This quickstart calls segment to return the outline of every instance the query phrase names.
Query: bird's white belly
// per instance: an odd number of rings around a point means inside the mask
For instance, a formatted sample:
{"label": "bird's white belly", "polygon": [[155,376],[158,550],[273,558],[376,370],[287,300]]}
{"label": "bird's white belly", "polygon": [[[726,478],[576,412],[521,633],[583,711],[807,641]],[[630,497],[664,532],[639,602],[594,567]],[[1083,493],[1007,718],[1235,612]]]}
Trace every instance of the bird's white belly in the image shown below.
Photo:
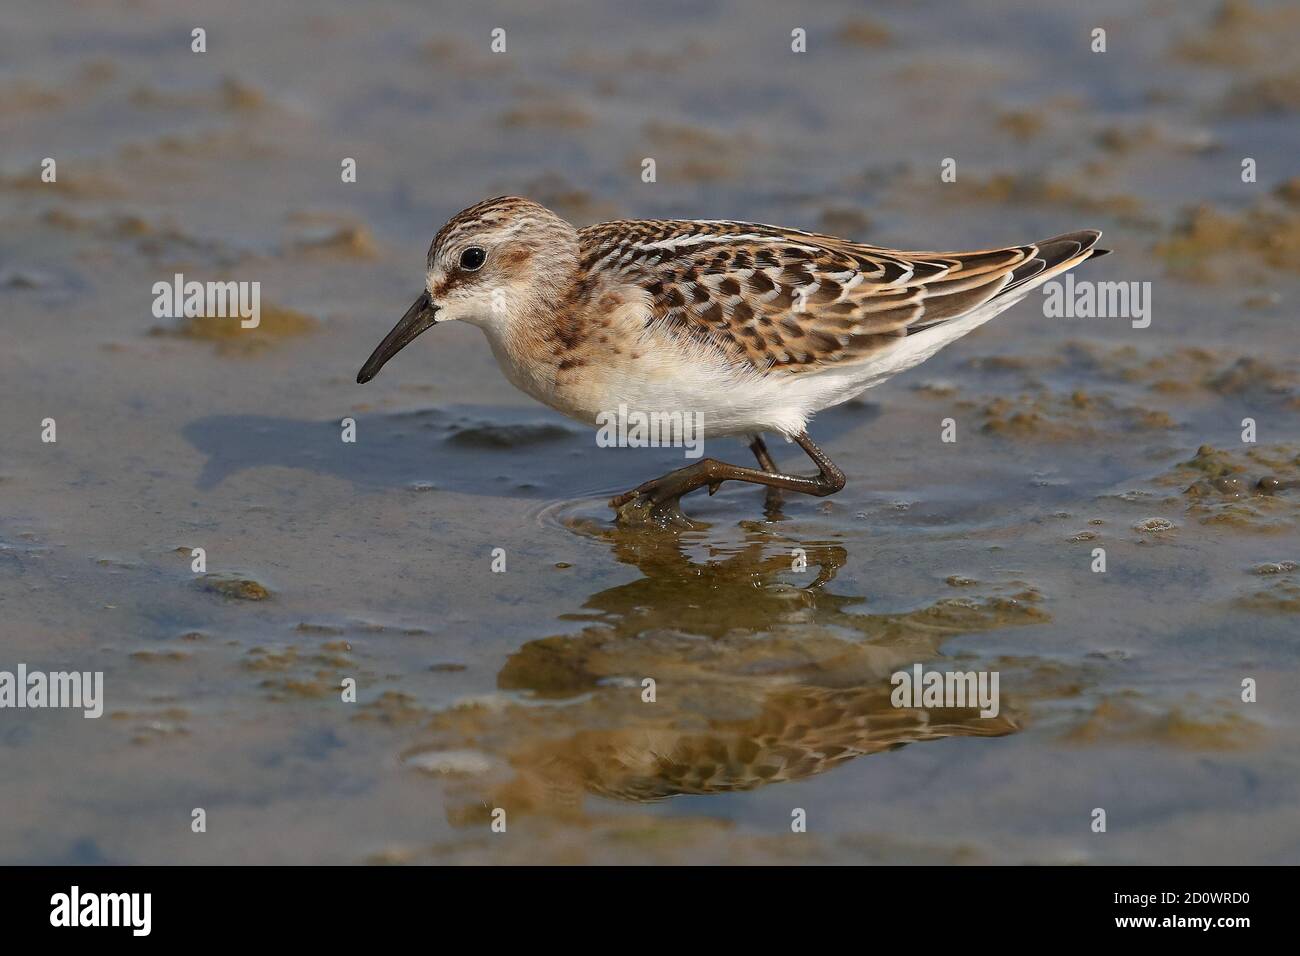
{"label": "bird's white belly", "polygon": [[801,433],[816,412],[842,403],[926,360],[941,348],[973,330],[1019,300],[992,302],[964,317],[899,339],[898,344],[863,361],[815,372],[759,374],[719,361],[711,354],[685,353],[678,342],[662,343],[661,347],[641,354],[640,360],[601,376],[606,409],[624,404],[627,408],[698,414],[708,436],[742,435],[768,431],[791,435]]}
{"label": "bird's white belly", "polygon": [[899,339],[898,344],[855,363],[814,372],[775,372],[764,374],[725,362],[714,350],[684,346],[680,339],[665,336],[643,340],[635,351],[589,355],[580,375],[559,385],[533,377],[511,362],[508,353],[493,339],[493,351],[510,381],[528,394],[568,416],[593,426],[632,413],[693,423],[694,434],[715,437],[773,432],[789,435],[800,434],[817,411],[840,404],[927,359],[945,345],[961,337],[1015,303],[1018,299],[990,303],[966,316]]}

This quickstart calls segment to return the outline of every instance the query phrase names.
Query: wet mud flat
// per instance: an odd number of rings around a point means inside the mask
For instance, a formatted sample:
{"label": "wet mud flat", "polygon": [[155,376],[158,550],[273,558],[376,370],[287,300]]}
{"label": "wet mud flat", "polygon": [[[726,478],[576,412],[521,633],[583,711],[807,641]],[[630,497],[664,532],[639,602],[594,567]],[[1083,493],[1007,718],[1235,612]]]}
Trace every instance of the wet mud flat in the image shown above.
{"label": "wet mud flat", "polygon": [[[7,862],[772,862],[1293,863],[1299,858],[1296,616],[1300,608],[1300,365],[1293,322],[1300,297],[1300,151],[1293,10],[1280,3],[1105,4],[1089,13],[1007,2],[988,7],[828,8],[807,14],[808,54],[788,54],[790,36],[729,4],[655,18],[579,5],[504,14],[509,53],[495,56],[477,18],[452,8],[434,24],[409,4],[317,4],[306,19],[248,3],[208,12],[209,52],[190,52],[190,9],[86,5],[69,21],[42,5],[22,6],[2,42],[0,135],[0,666],[104,672],[104,713],[0,710],[0,858]],[[911,247],[984,247],[1097,226],[1114,253],[1078,279],[1150,283],[1151,320],[1049,317],[1033,297],[902,377],[816,419],[811,433],[851,478],[841,494],[766,507],[762,490],[732,486],[682,502],[702,528],[668,535],[616,529],[606,500],[683,462],[674,449],[597,449],[592,434],[512,391],[474,328],[438,328],[361,390],[355,370],[417,292],[424,250],[445,217],[480,197],[527,194],[580,224],[620,215],[755,219]],[[152,287],[174,277],[261,282],[261,323],[154,316]],[[890,675],[914,666],[999,673],[1000,710],[895,708]],[[705,454],[747,464],[741,443],[710,442]],[[1108,30],[1107,54],[1087,48],[1097,22]],[[44,157],[58,160],[58,182],[39,181]],[[640,180],[643,157],[657,158],[657,182]],[[943,158],[957,159],[956,182],[938,179]],[[779,462],[802,454],[773,440]]]}

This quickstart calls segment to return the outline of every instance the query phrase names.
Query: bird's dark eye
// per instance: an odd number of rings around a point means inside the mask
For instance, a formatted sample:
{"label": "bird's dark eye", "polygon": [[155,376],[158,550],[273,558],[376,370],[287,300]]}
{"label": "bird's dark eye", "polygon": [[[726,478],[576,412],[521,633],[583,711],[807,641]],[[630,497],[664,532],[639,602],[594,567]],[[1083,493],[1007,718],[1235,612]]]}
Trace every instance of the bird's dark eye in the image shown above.
{"label": "bird's dark eye", "polygon": [[466,271],[475,271],[482,267],[486,259],[486,254],[485,250],[479,247],[470,247],[462,252],[459,262],[460,268]]}

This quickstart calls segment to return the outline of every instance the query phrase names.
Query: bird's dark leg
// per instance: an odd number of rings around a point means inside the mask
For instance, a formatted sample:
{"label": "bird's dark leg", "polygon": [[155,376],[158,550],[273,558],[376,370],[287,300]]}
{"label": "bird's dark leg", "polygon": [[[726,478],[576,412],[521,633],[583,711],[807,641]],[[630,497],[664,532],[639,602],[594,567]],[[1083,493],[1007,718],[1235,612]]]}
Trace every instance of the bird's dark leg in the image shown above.
{"label": "bird's dark leg", "polygon": [[764,471],[774,474],[778,473],[778,469],[761,435],[755,435],[749,447],[755,456],[760,466]]}
{"label": "bird's dark leg", "polygon": [[[761,435],[755,434],[749,446],[760,466],[764,471],[773,474],[778,474],[779,470],[766,445]],[[780,488],[767,487],[766,491],[764,513],[771,520],[779,520],[781,516],[780,510],[783,503],[783,498]]]}
{"label": "bird's dark leg", "polygon": [[680,511],[680,497],[701,487],[708,486],[711,494],[726,480],[741,481],[823,497],[836,493],[844,487],[845,475],[804,432],[793,438],[820,469],[816,478],[767,472],[724,463],[710,457],[643,484],[637,488],[611,500],[610,505],[617,511],[620,525],[674,525],[690,527],[690,523]]}

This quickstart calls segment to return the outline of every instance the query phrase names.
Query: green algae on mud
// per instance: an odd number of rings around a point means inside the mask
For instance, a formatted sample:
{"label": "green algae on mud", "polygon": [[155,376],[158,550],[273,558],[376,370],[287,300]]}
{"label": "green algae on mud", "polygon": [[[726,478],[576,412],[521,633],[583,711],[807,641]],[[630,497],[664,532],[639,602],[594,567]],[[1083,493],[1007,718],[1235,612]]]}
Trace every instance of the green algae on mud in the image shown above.
{"label": "green algae on mud", "polygon": [[197,578],[198,584],[202,590],[227,598],[245,601],[265,601],[273,595],[270,589],[254,579],[236,574],[221,572],[208,572]]}
{"label": "green algae on mud", "polygon": [[1282,444],[1247,445],[1243,451],[1220,450],[1207,445],[1201,446],[1194,457],[1177,465],[1156,479],[1156,485],[1182,487],[1187,513],[1204,525],[1228,525],[1241,530],[1266,533],[1294,533],[1300,513],[1300,447]]}
{"label": "green algae on mud", "polygon": [[302,312],[265,302],[260,309],[260,320],[256,328],[246,329],[241,327],[240,319],[217,316],[184,316],[170,326],[156,326],[149,331],[152,336],[168,336],[214,343],[220,355],[247,356],[277,344],[284,340],[306,335],[317,330],[319,324],[316,319]]}
{"label": "green algae on mud", "polygon": [[1068,743],[1095,745],[1103,741],[1128,741],[1143,744],[1155,743],[1198,751],[1222,751],[1248,748],[1259,744],[1266,731],[1260,725],[1221,704],[1215,708],[1201,701],[1191,701],[1167,710],[1157,709],[1131,693],[1104,697],[1081,722],[1072,727],[1063,737]]}

